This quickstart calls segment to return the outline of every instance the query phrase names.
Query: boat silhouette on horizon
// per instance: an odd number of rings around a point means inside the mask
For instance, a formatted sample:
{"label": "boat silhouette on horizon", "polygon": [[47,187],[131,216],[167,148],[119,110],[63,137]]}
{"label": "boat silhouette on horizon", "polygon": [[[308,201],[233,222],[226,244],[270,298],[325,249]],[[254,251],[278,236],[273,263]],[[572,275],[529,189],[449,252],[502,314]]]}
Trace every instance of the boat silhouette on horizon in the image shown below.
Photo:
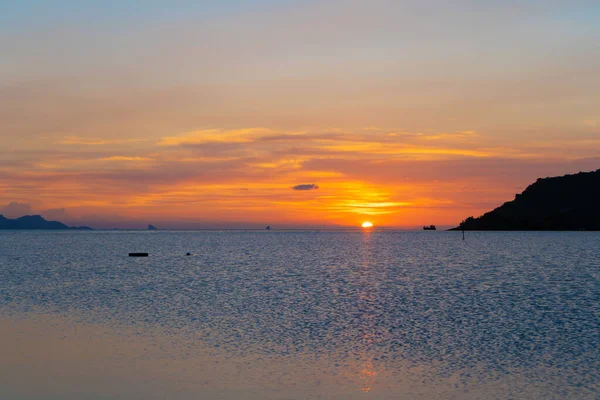
{"label": "boat silhouette on horizon", "polygon": [[423,230],[430,230],[434,231],[437,230],[436,226],[434,225],[428,225],[430,226],[425,226],[424,225]]}

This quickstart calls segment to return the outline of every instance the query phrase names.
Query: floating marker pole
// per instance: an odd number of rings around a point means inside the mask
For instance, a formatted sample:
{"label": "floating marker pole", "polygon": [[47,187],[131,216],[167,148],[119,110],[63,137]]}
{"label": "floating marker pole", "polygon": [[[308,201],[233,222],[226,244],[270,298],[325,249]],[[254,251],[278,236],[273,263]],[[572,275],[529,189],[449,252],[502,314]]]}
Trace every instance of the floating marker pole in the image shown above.
{"label": "floating marker pole", "polygon": [[465,240],[465,232],[463,228],[462,233],[463,235],[462,240]]}

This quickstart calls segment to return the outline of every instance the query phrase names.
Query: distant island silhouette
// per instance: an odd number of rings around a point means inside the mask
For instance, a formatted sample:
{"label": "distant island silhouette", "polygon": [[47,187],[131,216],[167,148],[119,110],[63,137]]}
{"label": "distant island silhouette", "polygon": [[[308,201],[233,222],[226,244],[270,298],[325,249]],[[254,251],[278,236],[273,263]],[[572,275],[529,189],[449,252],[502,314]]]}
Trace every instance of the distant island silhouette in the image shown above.
{"label": "distant island silhouette", "polygon": [[153,225],[150,224],[150,226],[149,224],[147,230],[158,230],[158,228],[157,228]]}
{"label": "distant island silhouette", "polygon": [[58,221],[48,221],[39,215],[30,215],[24,216],[14,219],[9,219],[0,214],[0,230],[66,230],[70,229],[87,230],[91,230],[93,229],[85,226],[79,227],[70,227]]}
{"label": "distant island silhouette", "polygon": [[600,230],[600,169],[593,172],[581,172],[577,174],[539,179],[520,194],[516,195],[515,199],[477,218],[469,217],[457,227],[450,230],[537,230],[572,231],[581,230],[596,231]]}

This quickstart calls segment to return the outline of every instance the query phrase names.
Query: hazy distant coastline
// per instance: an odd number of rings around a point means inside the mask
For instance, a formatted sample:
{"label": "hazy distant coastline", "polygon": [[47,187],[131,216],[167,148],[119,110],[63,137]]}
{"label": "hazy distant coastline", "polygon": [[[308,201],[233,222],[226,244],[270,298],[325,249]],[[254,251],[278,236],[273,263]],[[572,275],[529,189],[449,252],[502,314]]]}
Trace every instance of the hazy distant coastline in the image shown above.
{"label": "hazy distant coastline", "polygon": [[68,230],[72,229],[85,230],[92,230],[92,228],[86,226],[74,227],[70,227],[58,221],[48,221],[39,215],[28,215],[13,219],[9,219],[0,214],[0,230]]}

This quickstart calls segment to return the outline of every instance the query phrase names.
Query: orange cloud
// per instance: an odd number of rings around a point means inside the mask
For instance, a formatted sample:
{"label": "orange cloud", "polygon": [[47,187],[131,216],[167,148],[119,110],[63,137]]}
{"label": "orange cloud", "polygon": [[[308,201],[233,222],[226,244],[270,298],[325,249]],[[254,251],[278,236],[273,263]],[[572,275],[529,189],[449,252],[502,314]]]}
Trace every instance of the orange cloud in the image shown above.
{"label": "orange cloud", "polygon": [[83,138],[75,136],[68,136],[58,141],[59,144],[66,145],[72,145],[95,146],[103,146],[117,144],[126,144],[131,143],[142,142],[146,139],[139,139],[135,138],[127,139],[110,139],[88,138]]}
{"label": "orange cloud", "polygon": [[225,130],[215,129],[201,130],[189,132],[174,136],[163,137],[158,143],[159,146],[175,146],[199,144],[214,142],[235,143],[244,143],[253,141],[253,139],[261,135],[273,133],[271,130],[263,128],[251,128],[247,129]]}
{"label": "orange cloud", "polygon": [[[514,176],[518,176],[521,186],[539,175],[550,175],[550,169],[571,162],[568,158],[544,158],[543,154],[554,154],[554,146],[532,150],[495,144],[484,135],[471,131],[416,133],[371,128],[350,132],[338,129],[299,132],[259,128],[242,129],[209,129],[168,136],[136,146],[138,139],[106,140],[71,140],[54,149],[7,154],[0,158],[0,201],[7,203],[18,200],[40,199],[42,208],[65,209],[76,219],[91,215],[127,215],[126,221],[160,220],[182,226],[231,223],[262,224],[266,221],[292,226],[300,224],[358,226],[366,216],[378,226],[419,226],[429,223],[453,225],[468,215],[475,214],[510,198],[516,192]],[[289,190],[296,185],[306,185],[314,183],[320,190]],[[96,147],[118,143],[119,151],[96,151]],[[83,146],[77,151],[65,151],[64,146]],[[531,171],[531,176],[523,176],[522,170]],[[587,144],[594,146],[596,141],[590,140]]]}

